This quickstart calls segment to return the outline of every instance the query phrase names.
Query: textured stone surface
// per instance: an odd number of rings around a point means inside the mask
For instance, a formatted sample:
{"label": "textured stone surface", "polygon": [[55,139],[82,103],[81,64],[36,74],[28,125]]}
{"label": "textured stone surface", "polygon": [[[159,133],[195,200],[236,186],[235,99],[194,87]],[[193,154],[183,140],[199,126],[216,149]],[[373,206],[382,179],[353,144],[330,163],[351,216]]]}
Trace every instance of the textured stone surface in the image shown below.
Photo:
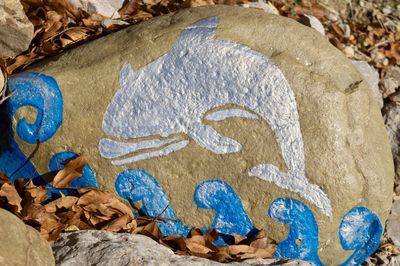
{"label": "textured stone surface", "polygon": [[51,248],[48,242],[40,236],[39,232],[29,226],[27,226],[18,218],[6,210],[0,209],[0,265],[7,266],[31,265],[32,266],[50,266],[55,264]]}
{"label": "textured stone surface", "polygon": [[23,8],[19,1],[15,0],[2,0],[0,3],[0,58],[5,58],[14,56],[22,52],[27,49],[33,37],[33,26],[24,13]]}
{"label": "textured stone surface", "polygon": [[391,210],[391,214],[389,216],[386,226],[386,234],[389,239],[397,246],[400,247],[400,197],[398,196],[396,197],[395,197],[393,205]]}
{"label": "textured stone surface", "polygon": [[375,97],[380,108],[384,107],[383,106],[383,99],[381,94],[379,90],[379,75],[377,71],[366,62],[364,61],[357,61],[353,60],[352,62],[353,64],[362,75],[363,77],[368,83]]}
{"label": "textured stone surface", "polygon": [[395,193],[400,196],[400,148],[399,150],[400,144],[400,106],[393,104],[389,104],[385,106],[384,112],[384,116],[385,124],[388,134],[391,146],[392,153],[395,166]]}
{"label": "textured stone surface", "polygon": [[384,97],[387,97],[393,94],[399,89],[400,85],[400,67],[394,66],[389,66],[386,74],[382,81],[381,81],[383,92]]}
{"label": "textured stone surface", "polygon": [[[344,251],[342,244],[356,245],[356,243],[340,243],[339,233],[356,241],[362,241],[365,236],[346,234],[346,230],[368,234],[368,226],[376,217],[361,209],[350,210],[356,206],[363,206],[376,213],[383,225],[390,211],[394,172],[390,150],[380,111],[368,85],[354,66],[319,33],[294,21],[257,10],[219,6],[189,10],[151,20],[69,51],[30,70],[48,75],[21,74],[10,81],[10,91],[21,91],[10,100],[10,110],[18,109],[24,99],[36,99],[34,93],[43,90],[45,106],[39,101],[32,105],[45,110],[37,125],[20,124],[17,128],[16,139],[24,154],[30,154],[37,140],[41,140],[40,155],[33,158],[39,172],[49,172],[49,159],[54,155],[60,163],[70,155],[56,153],[67,151],[90,153],[91,177],[96,176],[100,185],[133,202],[141,201],[142,211],[152,216],[161,215],[182,221],[163,224],[163,232],[186,234],[190,226],[204,227],[213,226],[226,233],[247,233],[253,226],[266,229],[279,242],[288,236],[288,228],[279,221],[290,222],[299,228],[286,243],[293,243],[295,249],[308,250],[316,261],[316,251],[326,265],[341,264],[354,251]],[[5,156],[22,153],[15,149],[0,158],[0,171],[12,172],[21,164]],[[21,108],[15,115],[15,123],[24,117],[30,122],[34,122],[36,113],[30,108]],[[22,89],[30,79],[34,79],[37,90],[33,92]],[[32,176],[33,167],[28,164],[18,173],[22,176]],[[348,218],[341,228],[342,217],[355,217],[356,213],[366,216],[353,223]],[[56,87],[49,76],[54,78],[62,93],[57,93]],[[369,243],[379,242],[379,236],[372,234],[375,239]],[[34,130],[39,124],[42,130]]]}
{"label": "textured stone surface", "polygon": [[196,266],[206,266],[233,265],[237,266],[268,265],[306,266],[312,264],[299,261],[283,261],[272,259],[259,259],[249,260],[239,263],[234,263],[224,264],[209,260],[192,256],[179,256],[174,254],[172,250],[164,246],[145,236],[140,235],[122,234],[93,230],[62,234],[60,239],[54,242],[52,246],[57,265],[62,266],[69,266],[92,265],[103,266],[112,265],[116,266],[133,265],[149,265],[166,266],[170,265],[183,266],[191,265]]}

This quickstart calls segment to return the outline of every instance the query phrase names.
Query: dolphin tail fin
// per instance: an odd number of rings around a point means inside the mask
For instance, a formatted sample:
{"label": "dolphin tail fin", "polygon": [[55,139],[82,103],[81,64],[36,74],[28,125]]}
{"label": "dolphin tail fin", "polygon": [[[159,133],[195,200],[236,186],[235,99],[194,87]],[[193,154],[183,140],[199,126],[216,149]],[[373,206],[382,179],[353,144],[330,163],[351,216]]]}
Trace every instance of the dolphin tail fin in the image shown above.
{"label": "dolphin tail fin", "polygon": [[268,164],[259,164],[254,167],[249,171],[249,175],[257,177],[263,180],[271,182],[280,187],[299,194],[303,198],[317,207],[328,217],[332,217],[332,208],[331,203],[327,195],[322,190],[319,186],[310,183],[307,179],[304,174],[295,173],[291,172],[287,173],[283,173],[276,167],[272,165]]}

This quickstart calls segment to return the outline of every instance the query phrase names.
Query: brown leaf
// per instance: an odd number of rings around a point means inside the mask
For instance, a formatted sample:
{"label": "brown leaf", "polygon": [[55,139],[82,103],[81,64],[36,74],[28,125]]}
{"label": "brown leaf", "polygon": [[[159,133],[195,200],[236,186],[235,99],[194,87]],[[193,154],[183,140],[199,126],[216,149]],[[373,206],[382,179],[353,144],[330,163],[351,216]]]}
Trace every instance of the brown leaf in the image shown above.
{"label": "brown leaf", "polygon": [[144,227],[140,233],[141,234],[145,235],[149,237],[158,242],[159,242],[160,238],[161,240],[162,235],[160,230],[156,224],[156,222],[152,222],[150,223]]}
{"label": "brown leaf", "polygon": [[211,242],[211,243],[217,240],[219,236],[218,233],[215,228],[211,228],[209,229],[208,229],[206,233],[206,237],[207,241]]}
{"label": "brown leaf", "polygon": [[84,154],[83,154],[78,157],[69,161],[65,166],[64,169],[60,170],[55,177],[53,182],[53,186],[56,188],[64,188],[68,187],[71,182],[82,175],[82,173],[83,169],[88,162],[88,156]]}
{"label": "brown leaf", "polygon": [[187,251],[187,247],[185,242],[183,238],[179,236],[175,235],[171,235],[173,236],[169,236],[162,239],[161,242],[162,243],[171,248],[174,250],[182,251],[185,252]]}
{"label": "brown leaf", "polygon": [[22,200],[14,186],[7,183],[5,183],[1,186],[0,191],[0,197],[5,197],[7,200],[9,205],[11,205],[11,208],[13,212],[21,212],[22,209],[21,204]]}
{"label": "brown leaf", "polygon": [[33,200],[33,204],[34,204],[38,205],[47,200],[47,188],[43,187],[38,187],[34,185],[32,180],[28,180],[30,181],[27,183],[25,183],[25,193],[28,193]]}
{"label": "brown leaf", "polygon": [[104,230],[114,232],[118,232],[122,231],[125,226],[132,221],[132,217],[126,214],[125,214],[113,220],[103,227],[102,230]]}
{"label": "brown leaf", "polygon": [[5,183],[11,184],[10,180],[9,179],[4,173],[0,172],[0,185],[4,184]]}
{"label": "brown leaf", "polygon": [[60,234],[66,226],[61,223],[55,218],[51,219],[45,219],[42,223],[40,228],[40,232],[43,237],[49,241],[52,241],[58,239]]}
{"label": "brown leaf", "polygon": [[137,0],[129,0],[128,2],[127,0],[125,4],[118,12],[123,19],[129,17],[133,16],[133,15],[137,14],[138,10],[139,10],[139,6],[138,5]]}
{"label": "brown leaf", "polygon": [[191,253],[204,254],[208,254],[212,252],[212,250],[206,247],[206,246],[199,243],[194,242],[186,241],[188,239],[185,239],[185,242],[188,249]]}
{"label": "brown leaf", "polygon": [[62,197],[57,199],[49,203],[44,206],[45,210],[49,213],[56,213],[58,209],[63,209],[61,208],[67,209],[71,209],[73,205],[74,205],[77,203],[78,199],[77,197],[71,196],[64,196]]}

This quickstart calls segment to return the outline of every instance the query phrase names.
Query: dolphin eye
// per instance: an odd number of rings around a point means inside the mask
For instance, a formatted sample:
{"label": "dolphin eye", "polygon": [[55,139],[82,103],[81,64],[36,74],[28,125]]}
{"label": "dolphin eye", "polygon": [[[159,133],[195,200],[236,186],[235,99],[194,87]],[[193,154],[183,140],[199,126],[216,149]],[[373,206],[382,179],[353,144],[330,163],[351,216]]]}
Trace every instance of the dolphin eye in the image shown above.
{"label": "dolphin eye", "polygon": [[179,57],[183,57],[189,54],[189,50],[188,49],[184,49],[179,52]]}

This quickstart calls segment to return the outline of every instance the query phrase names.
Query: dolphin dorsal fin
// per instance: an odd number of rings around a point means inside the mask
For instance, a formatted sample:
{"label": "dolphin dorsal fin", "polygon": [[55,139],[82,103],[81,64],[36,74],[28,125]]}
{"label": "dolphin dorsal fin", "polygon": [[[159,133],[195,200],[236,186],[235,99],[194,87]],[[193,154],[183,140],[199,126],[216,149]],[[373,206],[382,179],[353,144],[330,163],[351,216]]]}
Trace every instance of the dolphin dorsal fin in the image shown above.
{"label": "dolphin dorsal fin", "polygon": [[119,74],[119,79],[121,87],[123,87],[124,84],[122,83],[129,81],[131,81],[135,78],[136,74],[136,73],[133,69],[130,63],[125,63],[122,67]]}
{"label": "dolphin dorsal fin", "polygon": [[215,17],[209,17],[198,21],[185,28],[181,33],[174,45],[174,48],[179,49],[185,47],[196,45],[200,45],[206,41],[214,38],[215,34],[218,24],[218,18],[214,16]]}

